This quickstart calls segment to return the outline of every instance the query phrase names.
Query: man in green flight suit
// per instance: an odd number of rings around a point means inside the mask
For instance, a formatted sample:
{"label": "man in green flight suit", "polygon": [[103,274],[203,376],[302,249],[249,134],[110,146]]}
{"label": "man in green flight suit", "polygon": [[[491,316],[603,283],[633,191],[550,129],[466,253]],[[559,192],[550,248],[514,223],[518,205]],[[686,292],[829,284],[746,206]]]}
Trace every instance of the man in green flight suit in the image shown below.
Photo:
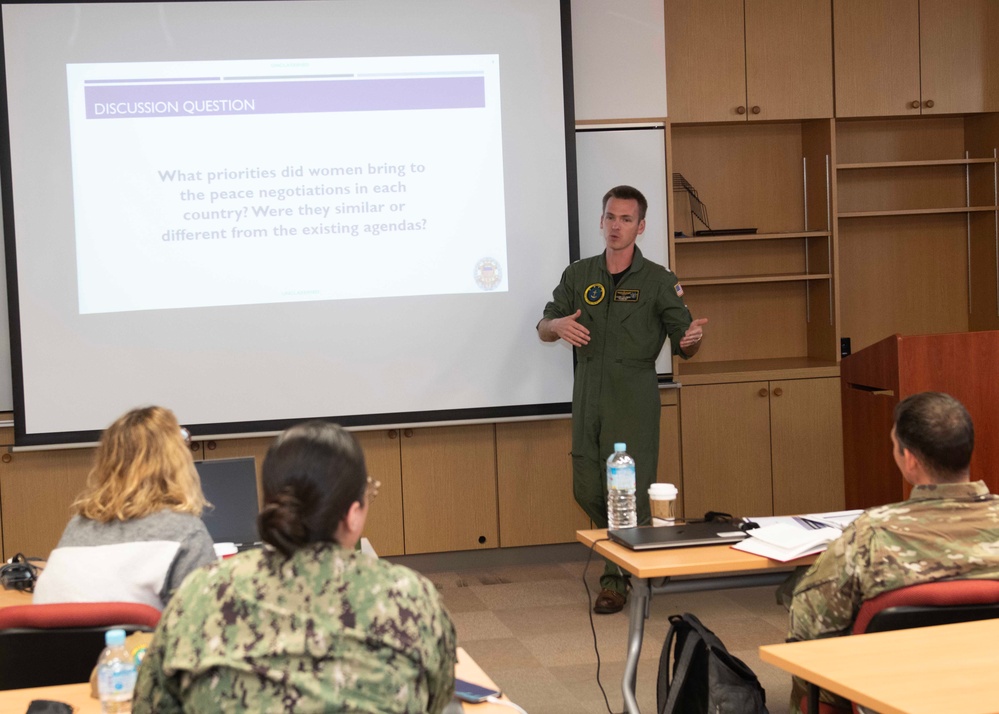
{"label": "man in green flight suit", "polygon": [[[650,523],[648,488],[656,479],[659,441],[660,403],[655,362],[667,337],[673,353],[685,358],[697,353],[707,319],[693,320],[682,298],[683,290],[672,271],[644,258],[634,242],[644,232],[647,201],[640,191],[630,186],[615,186],[604,196],[600,226],[607,248],[602,254],[575,262],[566,268],[537,328],[542,341],[553,342],[562,339],[576,348],[577,363],[573,391],[573,483],[575,499],[596,525],[607,527],[607,494],[605,463],[616,442],[625,442],[636,463],[637,511],[639,525]],[[604,614],[621,611],[627,600],[627,580],[618,568],[608,561],[601,579],[601,589],[593,612]]]}

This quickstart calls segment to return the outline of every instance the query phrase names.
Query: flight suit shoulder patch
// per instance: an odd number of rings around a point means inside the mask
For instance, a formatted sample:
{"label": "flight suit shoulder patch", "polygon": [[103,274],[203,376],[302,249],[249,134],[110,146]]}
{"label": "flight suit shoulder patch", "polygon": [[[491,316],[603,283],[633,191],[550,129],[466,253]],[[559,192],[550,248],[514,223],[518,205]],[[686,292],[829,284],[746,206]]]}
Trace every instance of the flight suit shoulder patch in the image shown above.
{"label": "flight suit shoulder patch", "polygon": [[587,287],[584,293],[584,299],[587,304],[593,306],[602,302],[606,293],[604,286],[599,283],[594,283]]}

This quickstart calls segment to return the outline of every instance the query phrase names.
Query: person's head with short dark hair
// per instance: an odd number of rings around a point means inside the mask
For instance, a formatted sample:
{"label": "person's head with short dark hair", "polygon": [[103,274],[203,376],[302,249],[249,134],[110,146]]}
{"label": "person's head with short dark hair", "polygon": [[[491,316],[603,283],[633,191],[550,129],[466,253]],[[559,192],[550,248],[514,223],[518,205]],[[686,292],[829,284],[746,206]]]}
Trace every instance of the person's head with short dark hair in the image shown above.
{"label": "person's head with short dark hair", "polygon": [[279,436],[266,454],[262,470],[264,505],[258,517],[258,529],[262,540],[272,545],[288,557],[297,550],[312,543],[336,542],[346,547],[353,547],[366,518],[368,495],[368,482],[363,453],[353,436],[339,425],[318,421],[312,421],[289,428]]}
{"label": "person's head with short dark hair", "polygon": [[[895,406],[893,434],[896,463],[908,451],[916,458],[932,481],[951,482],[967,480],[974,443],[974,427],[970,416],[964,406],[950,395],[934,392],[923,392],[906,398]],[[899,466],[905,476],[906,472],[900,462]]]}
{"label": "person's head with short dark hair", "polygon": [[638,220],[642,221],[645,219],[648,207],[648,203],[644,195],[637,189],[631,186],[625,185],[620,185],[610,189],[603,197],[602,206],[602,213],[606,212],[608,201],[612,198],[624,200],[635,200],[638,205]]}

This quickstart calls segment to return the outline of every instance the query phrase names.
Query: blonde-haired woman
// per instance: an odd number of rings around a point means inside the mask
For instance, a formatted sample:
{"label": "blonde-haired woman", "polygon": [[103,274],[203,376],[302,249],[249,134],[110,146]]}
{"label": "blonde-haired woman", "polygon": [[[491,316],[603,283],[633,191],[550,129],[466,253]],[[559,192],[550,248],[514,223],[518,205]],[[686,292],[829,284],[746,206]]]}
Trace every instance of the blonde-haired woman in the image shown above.
{"label": "blonde-haired woman", "polygon": [[189,572],[216,559],[212,542],[200,516],[206,504],[185,434],[171,410],[153,406],[130,410],[104,431],[85,490],[72,506],[74,513],[37,583],[33,599],[34,603],[122,601],[145,603],[161,609]]}

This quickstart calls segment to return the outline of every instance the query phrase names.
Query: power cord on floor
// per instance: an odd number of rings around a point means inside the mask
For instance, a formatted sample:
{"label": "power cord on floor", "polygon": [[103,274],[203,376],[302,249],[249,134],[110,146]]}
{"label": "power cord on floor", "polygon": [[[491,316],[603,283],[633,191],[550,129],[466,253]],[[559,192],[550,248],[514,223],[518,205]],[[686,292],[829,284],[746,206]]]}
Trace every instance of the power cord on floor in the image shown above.
{"label": "power cord on floor", "polygon": [[591,592],[587,580],[587,574],[593,555],[596,545],[602,542],[609,541],[609,538],[602,538],[594,541],[590,546],[587,559],[582,578],[587,595],[589,620],[597,662],[596,675],[596,681],[604,700],[606,708],[609,714],[615,714],[611,709],[607,695],[600,679],[601,662],[597,640],[597,636],[593,620],[593,605]]}

